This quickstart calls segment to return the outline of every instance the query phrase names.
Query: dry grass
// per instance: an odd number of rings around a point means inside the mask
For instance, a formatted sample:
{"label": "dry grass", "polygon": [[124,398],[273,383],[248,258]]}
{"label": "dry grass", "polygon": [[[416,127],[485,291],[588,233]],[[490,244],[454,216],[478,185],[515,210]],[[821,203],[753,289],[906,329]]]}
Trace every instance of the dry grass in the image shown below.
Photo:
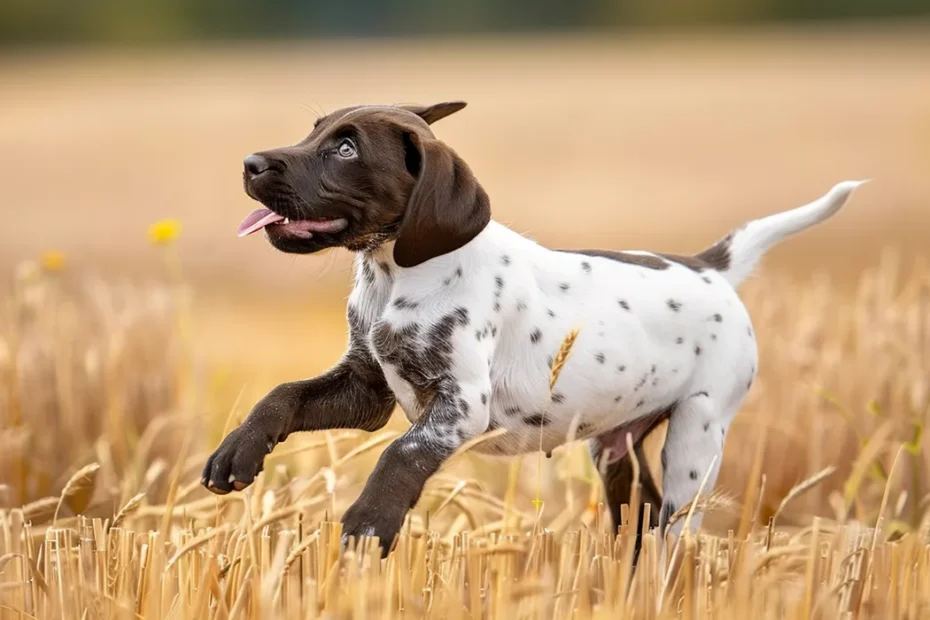
{"label": "dry grass", "polygon": [[705,490],[700,507],[709,511],[702,533],[667,547],[647,532],[639,569],[630,580],[630,544],[639,524],[628,521],[613,535],[593,466],[582,444],[567,445],[545,461],[534,455],[509,461],[510,477],[498,473],[509,463],[461,451],[429,484],[390,558],[383,563],[369,540],[340,553],[338,517],[355,496],[381,450],[404,424],[397,421],[381,433],[330,432],[292,439],[272,455],[265,474],[246,493],[214,497],[198,486],[199,468],[222,434],[246,412],[252,397],[196,362],[197,341],[186,341],[186,290],[163,286],[119,286],[37,267],[21,269],[2,321],[0,348],[0,466],[4,509],[0,510],[0,618],[539,617],[761,617],[828,618],[845,616],[920,617],[930,606],[930,524],[927,520],[927,460],[922,436],[930,395],[930,269],[920,262],[904,274],[890,257],[863,275],[855,298],[842,297],[824,279],[801,283],[770,274],[748,285],[745,296],[755,319],[762,355],[761,375],[728,440],[719,488]]}

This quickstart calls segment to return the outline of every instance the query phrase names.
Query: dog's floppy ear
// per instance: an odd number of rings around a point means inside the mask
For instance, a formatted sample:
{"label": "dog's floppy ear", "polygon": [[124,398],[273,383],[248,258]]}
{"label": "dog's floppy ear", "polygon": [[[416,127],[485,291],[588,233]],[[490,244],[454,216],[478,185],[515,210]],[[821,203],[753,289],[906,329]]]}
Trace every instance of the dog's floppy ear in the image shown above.
{"label": "dog's floppy ear", "polygon": [[490,206],[488,196],[463,160],[449,147],[439,140],[421,137],[414,133],[404,135],[407,167],[416,179],[393,251],[395,263],[402,267],[412,267],[462,247],[481,232],[490,220]]}
{"label": "dog's floppy ear", "polygon": [[443,102],[428,106],[405,105],[400,107],[415,114],[424,120],[427,124],[431,124],[463,109],[467,104],[463,101],[455,101],[451,102]]}

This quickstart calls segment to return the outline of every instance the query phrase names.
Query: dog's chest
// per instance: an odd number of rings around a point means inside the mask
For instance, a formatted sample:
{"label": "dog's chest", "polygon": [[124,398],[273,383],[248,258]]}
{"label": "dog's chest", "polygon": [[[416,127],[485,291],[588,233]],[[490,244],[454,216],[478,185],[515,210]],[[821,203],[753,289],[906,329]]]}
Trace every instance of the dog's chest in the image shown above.
{"label": "dog's chest", "polygon": [[[437,393],[456,393],[463,372],[474,374],[475,368],[463,368],[463,350],[472,353],[483,348],[480,342],[466,337],[474,325],[481,325],[484,333],[497,335],[498,327],[485,320],[476,309],[486,304],[480,295],[462,295],[464,275],[461,265],[451,260],[447,267],[419,281],[408,273],[403,274],[390,260],[373,257],[357,265],[356,283],[349,300],[349,306],[359,318],[355,327],[361,334],[356,339],[380,366],[386,381],[410,421],[416,421],[430,405]],[[487,369],[488,354],[481,359]]]}

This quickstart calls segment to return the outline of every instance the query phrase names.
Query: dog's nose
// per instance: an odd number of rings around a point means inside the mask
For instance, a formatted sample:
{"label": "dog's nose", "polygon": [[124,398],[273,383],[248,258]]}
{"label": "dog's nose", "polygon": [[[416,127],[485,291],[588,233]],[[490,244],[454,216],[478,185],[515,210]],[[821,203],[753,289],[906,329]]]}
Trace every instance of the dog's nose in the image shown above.
{"label": "dog's nose", "polygon": [[268,170],[270,166],[269,160],[261,155],[255,154],[251,154],[244,159],[244,165],[246,173],[251,177],[257,176]]}

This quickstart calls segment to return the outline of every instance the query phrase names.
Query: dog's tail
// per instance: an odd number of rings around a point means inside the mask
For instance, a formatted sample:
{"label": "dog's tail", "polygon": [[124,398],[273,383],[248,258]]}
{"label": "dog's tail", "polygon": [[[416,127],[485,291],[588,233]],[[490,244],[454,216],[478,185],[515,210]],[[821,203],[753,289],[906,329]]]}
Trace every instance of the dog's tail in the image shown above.
{"label": "dog's tail", "polygon": [[695,257],[719,272],[734,288],[740,285],[752,272],[765,252],[785,238],[820,223],[839,211],[856,188],[867,181],[845,181],[836,185],[824,196],[806,205],[749,222],[699,254]]}

